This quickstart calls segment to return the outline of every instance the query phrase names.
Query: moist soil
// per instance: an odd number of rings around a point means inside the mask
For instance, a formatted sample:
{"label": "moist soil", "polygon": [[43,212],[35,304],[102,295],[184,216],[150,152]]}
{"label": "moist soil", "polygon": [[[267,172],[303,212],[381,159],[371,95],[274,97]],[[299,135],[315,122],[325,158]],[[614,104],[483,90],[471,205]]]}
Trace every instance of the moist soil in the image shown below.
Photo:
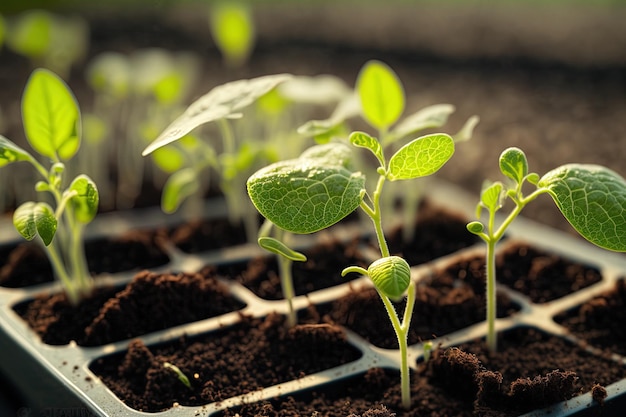
{"label": "moist soil", "polygon": [[427,363],[421,363],[411,378],[412,407],[410,411],[404,411],[401,406],[398,372],[375,368],[357,377],[338,381],[320,389],[246,405],[222,412],[222,416],[282,416],[305,415],[343,416],[383,417],[390,416],[513,416],[552,404],[592,390],[598,393],[596,400],[602,402],[602,386],[625,377],[626,369],[615,365],[610,359],[593,356],[583,349],[556,337],[547,335],[532,328],[519,327],[500,335],[498,353],[490,353],[481,339],[457,347],[437,350]]}
{"label": "moist soil", "polygon": [[626,283],[623,278],[616,282],[614,287],[610,290],[589,300],[580,306],[566,312],[561,313],[554,317],[556,322],[564,326],[573,334],[592,346],[606,352],[612,352],[626,357],[626,330],[623,325],[626,315]]}
{"label": "moist soil", "polygon": [[216,316],[243,308],[244,304],[231,296],[226,286],[218,281],[214,272],[206,271],[202,273],[159,274],[143,271],[136,274],[129,284],[119,289],[112,288],[98,289],[92,297],[84,300],[77,306],[70,305],[64,293],[37,296],[34,300],[18,304],[14,309],[40,336],[43,342],[54,345],[62,345],[74,340],[80,345],[89,346],[100,345],[130,338],[182,324]]}
{"label": "moist soil", "polygon": [[[404,81],[411,110],[442,102],[455,104],[457,111],[449,126],[452,133],[473,113],[482,117],[472,143],[459,145],[458,155],[437,174],[478,194],[484,179],[499,179],[497,156],[508,146],[520,146],[527,154],[532,170],[543,173],[557,165],[572,162],[599,163],[619,171],[624,167],[618,144],[623,136],[626,105],[624,68],[620,66],[588,66],[574,60],[574,65],[532,60],[532,48],[526,51],[530,58],[508,55],[504,59],[464,56],[440,57],[430,51],[387,51],[360,47],[294,42],[286,38],[259,45],[249,67],[234,71],[214,64],[221,61],[217,51],[198,41],[205,37],[160,24],[158,16],[130,16],[120,19],[102,18],[93,20],[93,53],[111,50],[128,51],[140,47],[162,46],[176,51],[184,46],[204,56],[210,67],[197,90],[204,92],[221,82],[279,72],[312,75],[332,72],[353,85],[357,72],[367,59],[378,58],[390,64]],[[624,377],[623,367],[532,329],[519,329],[501,336],[499,353],[490,356],[481,342],[461,346],[459,351],[440,351],[413,376],[413,408],[409,414],[399,410],[397,374],[376,368],[345,385],[344,381],[327,392],[310,392],[302,396],[250,405],[240,411],[242,415],[344,415],[383,416],[392,415],[470,416],[511,415],[589,390],[601,401],[604,385]],[[286,342],[296,337],[285,330],[278,316],[262,319],[242,318],[242,327],[229,338],[218,340],[208,335],[208,347],[199,340],[182,339],[177,346],[147,347],[133,341],[125,355],[103,359],[92,366],[130,406],[155,411],[170,407],[174,402],[200,404],[229,396],[224,379],[260,378],[246,381],[236,391],[245,392],[321,369],[321,355],[307,351],[318,345],[335,347],[339,355],[322,367],[356,359],[358,353],[346,346],[342,334],[333,324],[343,318],[347,327],[358,321],[332,311],[347,311],[334,306],[307,319],[305,342],[291,350]],[[479,258],[449,272],[449,278],[432,277],[424,280],[415,314],[417,326],[410,337],[416,341],[444,335],[449,331],[481,317],[483,289],[470,276],[484,276]],[[618,348],[624,343],[607,341],[610,335],[621,334],[619,316],[607,312],[608,306],[622,307],[623,283],[613,294],[604,295],[558,318],[573,331],[606,348]],[[528,262],[509,276],[499,269],[502,282],[528,295],[534,302],[547,302],[598,279],[596,273],[581,269],[558,290],[544,288],[546,279],[526,281],[528,277],[554,276],[561,286],[561,272],[550,275],[541,271],[561,262],[544,255],[542,262]],[[110,311],[96,306],[114,294],[126,294],[123,288],[95,294],[96,301],[66,310],[55,332],[80,322],[81,331],[72,330],[52,344],[75,340],[88,344],[85,329],[106,310],[113,321],[136,316],[150,304],[127,303],[126,295],[109,300]],[[31,248],[2,252],[1,285],[16,287],[32,276],[36,283],[49,281],[51,274],[42,255]],[[27,61],[4,50],[0,76],[7,100],[17,101],[31,69]],[[570,228],[547,197],[526,208],[523,215],[572,233]],[[19,106],[2,101],[7,137],[21,139]],[[167,275],[166,280],[182,282],[187,297],[200,297],[207,277]],[[68,80],[82,104],[92,99],[81,71],[74,71]],[[237,364],[254,365],[280,347],[279,359],[260,376],[252,368],[236,369]],[[162,364],[164,360],[177,365],[192,378],[192,393]],[[31,313],[24,304],[22,314],[42,318],[34,327],[44,337],[43,327],[58,320],[49,312]],[[147,186],[137,200],[137,205],[158,205],[160,194]],[[104,253],[99,245],[89,258],[90,270],[113,272],[120,258],[100,269],[90,264]],[[246,346],[258,356],[227,359],[234,346]],[[50,311],[69,307],[61,295],[54,301],[43,301],[43,296],[34,302],[53,306]],[[431,308],[448,320],[446,325],[423,319]],[[501,299],[499,315],[515,314],[515,307]],[[96,344],[104,340],[133,337],[133,330],[119,335],[98,336]],[[197,225],[178,233],[182,241],[206,226]],[[270,374],[278,362],[292,368],[280,377]],[[298,355],[292,357],[301,348],[313,357],[311,367]],[[369,330],[388,328],[388,321],[379,317]],[[180,346],[189,346],[190,356],[178,358]],[[462,382],[464,389],[446,387],[447,381]],[[19,270],[7,264],[11,259],[21,259]],[[376,341],[377,345],[395,346],[393,339]],[[160,303],[151,311],[163,320]],[[184,251],[205,250],[205,246],[188,247]],[[561,394],[553,394],[555,385],[566,389]],[[171,293],[160,297],[171,306]],[[465,39],[452,31],[449,39]],[[200,355],[219,351],[212,359]],[[117,309],[131,304],[130,313]],[[145,397],[152,391],[157,395],[152,401]],[[233,375],[220,379],[226,369]],[[280,343],[268,342],[275,334]],[[205,364],[215,368],[200,372]],[[222,237],[236,235],[230,229]],[[112,381],[118,376],[124,377],[120,383]],[[126,248],[125,259],[134,251]],[[422,302],[429,307],[418,311]],[[484,26],[478,31],[484,39]],[[162,257],[155,265],[167,262]]]}
{"label": "moist soil", "polygon": [[[337,387],[243,407],[240,415],[306,415],[316,410],[323,415],[383,415],[391,411],[403,416],[432,415],[481,415],[506,416],[549,405],[593,389],[601,400],[603,387],[624,377],[626,369],[605,358],[593,356],[582,348],[557,337],[544,334],[534,329],[520,328],[500,334],[498,354],[488,353],[482,340],[464,344],[457,349],[437,350],[433,360],[420,365],[412,383],[414,406],[408,414],[400,409],[398,376],[383,370],[371,370],[354,382],[342,383]],[[271,378],[263,382],[272,385],[287,381],[288,376],[270,376],[268,364],[262,360],[241,360],[241,351],[259,351],[246,345],[248,339],[240,334],[240,327],[235,327],[233,336],[228,328],[189,342],[184,340],[171,345],[146,347],[139,340],[130,344],[129,351],[97,360],[91,369],[129,406],[147,411],[157,411],[175,404],[194,405],[215,401],[261,388],[260,380],[229,388],[221,384],[246,374],[253,378]],[[409,335],[410,344],[446,334],[484,320],[484,261],[470,253],[420,282],[414,317]],[[329,304],[310,307],[300,319],[303,329],[324,329],[325,339],[327,329],[348,328],[378,347],[396,349],[397,342],[377,294],[372,288],[357,290]],[[573,273],[569,279],[555,280],[555,285],[569,288],[580,283],[579,267],[570,266],[568,260],[540,261],[543,253],[519,244],[502,253],[514,270],[531,271],[543,276]],[[321,365],[327,348],[317,351],[308,338],[303,344],[293,345],[293,339],[280,339],[286,332],[281,320],[271,315],[272,330],[266,335],[267,319],[242,318],[247,333],[261,340],[258,346],[265,346],[267,340],[278,335],[280,340],[269,342],[273,349],[284,344],[299,349],[306,345],[304,356],[311,354]],[[219,378],[215,381],[199,377],[192,391],[181,386],[174,373],[162,370],[162,362],[176,361],[176,366],[183,366],[190,375],[215,375],[216,369],[199,372],[206,362],[213,368],[215,359],[207,360],[203,352],[220,352]],[[513,315],[520,308],[500,293],[498,316]],[[162,391],[175,393],[166,398],[163,393],[150,400],[150,391],[164,384],[163,377],[174,387]],[[127,370],[130,359],[139,364],[147,360],[151,365],[139,365],[137,372]],[[330,334],[345,343],[342,331],[331,330]],[[229,345],[240,339],[243,344],[234,349]],[[251,369],[251,363],[260,363],[261,369]],[[528,256],[539,256],[536,266]],[[223,395],[217,397],[207,386]],[[402,311],[403,304],[397,304],[397,310]],[[304,358],[302,367],[310,360]]]}

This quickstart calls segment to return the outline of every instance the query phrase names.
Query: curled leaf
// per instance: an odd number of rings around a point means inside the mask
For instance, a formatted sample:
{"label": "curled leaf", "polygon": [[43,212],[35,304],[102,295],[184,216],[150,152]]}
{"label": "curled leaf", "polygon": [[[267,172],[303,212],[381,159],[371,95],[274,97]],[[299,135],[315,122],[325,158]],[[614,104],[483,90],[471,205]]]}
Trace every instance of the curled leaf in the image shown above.
{"label": "curled leaf", "polygon": [[393,299],[397,299],[401,297],[407,289],[410,283],[410,268],[407,262],[403,258],[396,256],[390,256],[376,260],[369,266],[367,271],[370,278],[378,290],[386,296]]}
{"label": "curled leaf", "polygon": [[274,238],[268,237],[260,237],[258,241],[259,246],[268,251],[279,255],[292,261],[305,262],[307,259],[305,255],[292,249],[287,246],[282,242]]}

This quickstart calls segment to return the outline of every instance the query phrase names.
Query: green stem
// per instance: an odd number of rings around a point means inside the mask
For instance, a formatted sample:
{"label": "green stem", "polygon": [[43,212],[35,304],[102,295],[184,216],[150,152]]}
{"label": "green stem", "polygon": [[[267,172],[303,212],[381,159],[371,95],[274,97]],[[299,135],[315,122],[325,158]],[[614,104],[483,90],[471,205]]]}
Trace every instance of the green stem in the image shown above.
{"label": "green stem", "polygon": [[[277,255],[278,266],[282,292],[287,303],[288,308],[287,323],[290,328],[295,326],[297,323],[297,316],[293,304],[293,300],[295,296],[292,273],[292,269],[293,261],[281,255]],[[285,242],[285,231],[277,227],[275,229],[278,240]]]}
{"label": "green stem", "polygon": [[487,243],[486,268],[487,269],[486,286],[486,307],[487,311],[486,313],[488,326],[487,337],[487,347],[494,353],[497,349],[497,337],[495,328],[496,312],[497,308],[496,291],[495,253],[496,240],[490,239]]}
{"label": "green stem", "polygon": [[371,218],[374,224],[376,234],[379,245],[381,252],[381,257],[388,257],[390,254],[384,234],[382,223],[382,219],[380,207],[380,198],[383,186],[386,179],[384,175],[380,175],[377,184],[377,186],[373,194],[372,199],[373,206],[372,211],[368,212],[368,214]]}
{"label": "green stem", "polygon": [[282,290],[288,306],[287,323],[290,328],[295,326],[297,323],[297,318],[293,303],[293,299],[295,295],[292,276],[292,269],[293,261],[283,256],[278,255],[278,264]]}
{"label": "green stem", "polygon": [[402,323],[401,323],[389,298],[379,292],[379,293],[389,317],[397,337],[401,359],[401,395],[403,407],[408,410],[411,406],[410,379],[410,369],[408,361],[408,332],[414,307],[416,295],[415,285],[412,281],[407,291],[407,301],[403,317]]}
{"label": "green stem", "polygon": [[53,267],[56,276],[61,280],[69,301],[73,305],[77,305],[80,299],[80,295],[74,285],[73,281],[65,269],[64,264],[53,242],[45,248],[48,254],[48,257]]}
{"label": "green stem", "polygon": [[227,119],[222,118],[217,121],[219,129],[222,134],[223,152],[225,154],[235,154],[236,150],[236,146],[234,134],[231,125]]}

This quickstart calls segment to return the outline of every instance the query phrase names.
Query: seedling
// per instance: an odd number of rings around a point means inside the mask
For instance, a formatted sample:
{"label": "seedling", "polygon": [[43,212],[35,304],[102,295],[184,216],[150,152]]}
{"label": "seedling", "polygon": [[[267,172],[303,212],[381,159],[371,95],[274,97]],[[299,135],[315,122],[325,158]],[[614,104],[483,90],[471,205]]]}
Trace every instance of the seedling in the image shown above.
{"label": "seedling", "polygon": [[[216,87],[190,105],[185,112],[170,124],[143,152],[144,156],[171,143],[179,140],[199,126],[211,122],[217,123],[222,136],[221,147],[216,147],[214,161],[207,161],[208,165],[216,169],[220,175],[221,187],[226,199],[231,221],[244,220],[247,236],[250,241],[256,240],[259,227],[256,216],[249,212],[255,209],[241,202],[246,200],[244,184],[254,163],[258,163],[259,158],[268,158],[268,149],[238,142],[235,136],[229,119],[242,118],[241,111],[280,84],[292,78],[290,74],[277,74],[250,79],[231,82]],[[184,177],[180,177],[180,181],[170,191],[175,195],[176,189],[187,190],[197,180],[194,176],[200,175],[200,170],[196,168],[203,164],[199,163]],[[176,208],[182,199],[170,198],[176,201]]]}
{"label": "seedling", "polygon": [[[299,134],[316,137],[316,141],[327,140],[341,132],[347,120],[360,115],[377,133],[382,148],[389,153],[397,151],[400,144],[428,130],[437,129],[445,125],[450,115],[456,110],[452,104],[437,104],[425,107],[411,114],[405,115],[405,92],[403,84],[396,73],[383,62],[373,60],[367,62],[360,71],[355,86],[355,94],[344,95],[330,117],[325,120],[311,120],[298,129]],[[383,211],[391,212],[398,201],[402,201],[402,233],[404,241],[409,241],[413,238],[416,213],[423,195],[422,190],[424,182],[406,188],[400,183],[389,183],[382,201]],[[477,116],[472,116],[453,137],[456,143],[463,142],[470,139],[479,120]]]}
{"label": "seedling", "polygon": [[76,101],[67,85],[57,76],[48,70],[38,69],[33,72],[26,85],[22,100],[22,116],[25,133],[30,146],[42,157],[52,162],[47,170],[35,157],[5,137],[0,136],[0,167],[13,162],[24,161],[30,163],[44,180],[34,184],[37,192],[47,192],[52,196],[54,208],[46,201],[22,203],[14,212],[13,222],[18,232],[27,240],[33,240],[38,236],[46,251],[58,279],[62,282],[70,302],[75,303],[91,292],[92,284],[84,254],[83,229],[94,217],[98,209],[99,195],[95,184],[87,175],[78,175],[64,190],[66,169],[64,161],[71,159],[79,149],[81,128],[80,112]]}
{"label": "seedling", "polygon": [[192,387],[189,378],[184,374],[180,368],[175,365],[170,363],[171,362],[164,362],[162,367],[172,370],[176,375],[180,382],[184,384],[187,388],[192,389]]}
{"label": "seedling", "polygon": [[[541,177],[536,173],[529,173],[527,159],[522,150],[513,147],[505,150],[501,155],[499,161],[500,171],[510,180],[508,184],[496,182],[484,188],[476,210],[476,216],[480,219],[483,208],[489,212],[486,226],[479,221],[470,222],[467,227],[470,232],[475,234],[485,241],[487,246],[486,261],[487,281],[487,345],[493,351],[497,351],[497,340],[495,328],[496,310],[496,290],[495,247],[511,224],[525,206],[542,194],[549,194],[563,215],[579,234],[597,246],[614,251],[626,251],[626,182],[620,175],[602,166],[583,164],[567,164],[556,168]],[[503,206],[506,199],[511,200],[515,205],[500,225],[496,226],[496,214]],[[522,188],[527,183],[536,188],[526,195]]]}

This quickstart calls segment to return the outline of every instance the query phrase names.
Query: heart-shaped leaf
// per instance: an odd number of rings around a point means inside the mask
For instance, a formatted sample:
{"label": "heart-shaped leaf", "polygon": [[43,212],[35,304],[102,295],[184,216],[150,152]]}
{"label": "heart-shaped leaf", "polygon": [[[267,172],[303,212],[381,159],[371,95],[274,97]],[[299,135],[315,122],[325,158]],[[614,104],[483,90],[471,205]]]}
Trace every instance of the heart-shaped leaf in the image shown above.
{"label": "heart-shaped leaf", "polygon": [[547,188],[551,196],[562,213],[569,222],[582,236],[598,246],[615,251],[626,251],[626,181],[620,175],[609,169],[598,165],[574,164],[568,164],[550,171],[540,179],[538,186]]}
{"label": "heart-shaped leaf", "polygon": [[277,226],[294,233],[312,233],[330,226],[348,215],[359,206],[361,199],[361,192],[364,188],[365,178],[360,172],[352,172],[347,168],[351,161],[347,157],[350,153],[350,148],[341,144],[315,145],[298,158],[275,163],[258,171],[247,180],[248,195],[259,212]]}

